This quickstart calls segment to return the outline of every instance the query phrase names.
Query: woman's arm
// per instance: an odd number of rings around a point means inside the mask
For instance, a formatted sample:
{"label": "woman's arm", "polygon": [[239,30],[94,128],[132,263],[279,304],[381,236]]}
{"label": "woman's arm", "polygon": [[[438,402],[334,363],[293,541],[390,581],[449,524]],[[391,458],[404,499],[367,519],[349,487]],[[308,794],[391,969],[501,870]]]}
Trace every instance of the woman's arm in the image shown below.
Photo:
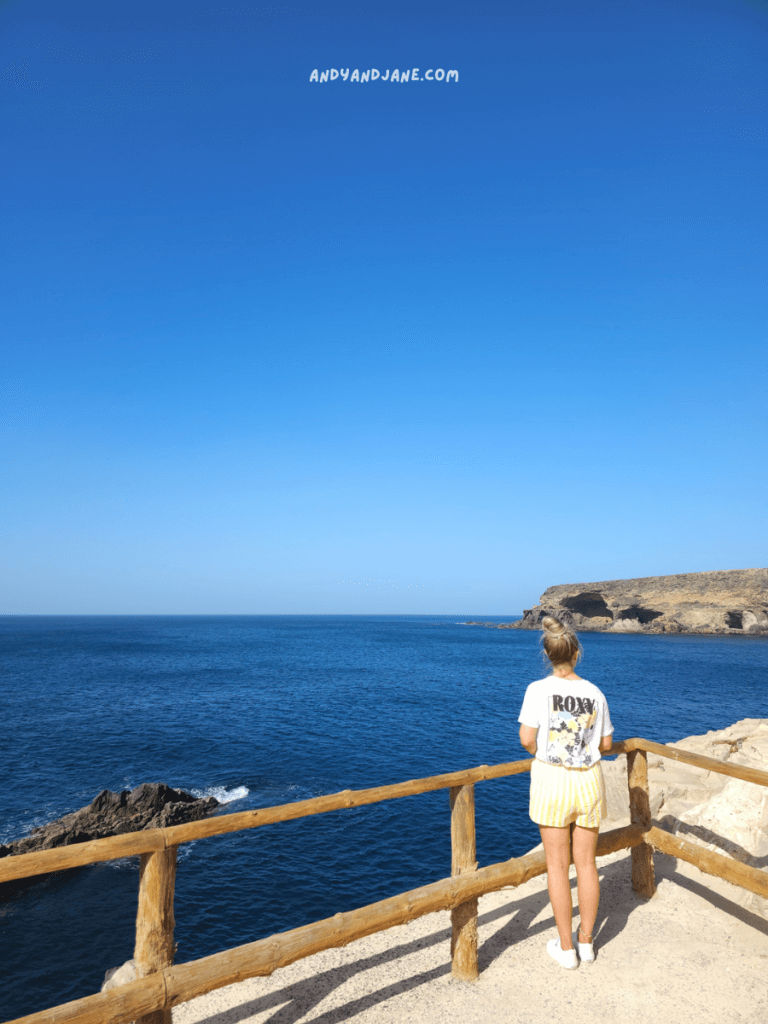
{"label": "woman's arm", "polygon": [[537,737],[538,729],[533,727],[522,724],[519,733],[520,741],[522,745],[531,755],[535,756],[537,747]]}
{"label": "woman's arm", "polygon": [[600,752],[604,754],[609,752],[613,744],[613,735],[612,733],[602,737],[599,744],[599,748]]}

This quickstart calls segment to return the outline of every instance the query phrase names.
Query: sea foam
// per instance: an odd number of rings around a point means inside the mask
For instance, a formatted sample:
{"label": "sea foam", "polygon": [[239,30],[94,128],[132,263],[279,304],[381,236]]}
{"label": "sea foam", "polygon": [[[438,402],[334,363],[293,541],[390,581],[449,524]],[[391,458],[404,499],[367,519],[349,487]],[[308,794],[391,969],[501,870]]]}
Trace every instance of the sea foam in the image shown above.
{"label": "sea foam", "polygon": [[214,797],[221,804],[227,804],[244,798],[249,795],[250,790],[245,786],[240,786],[229,790],[222,786],[214,786],[204,789],[192,789],[191,792],[195,797],[200,798]]}

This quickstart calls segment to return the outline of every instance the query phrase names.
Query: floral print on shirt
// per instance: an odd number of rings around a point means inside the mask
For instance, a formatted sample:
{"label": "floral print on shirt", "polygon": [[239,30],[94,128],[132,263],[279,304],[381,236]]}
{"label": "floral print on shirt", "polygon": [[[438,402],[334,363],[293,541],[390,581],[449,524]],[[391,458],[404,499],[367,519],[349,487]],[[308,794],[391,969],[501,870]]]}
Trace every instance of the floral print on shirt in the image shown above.
{"label": "floral print on shirt", "polygon": [[592,759],[589,745],[597,718],[597,705],[594,699],[570,695],[563,697],[554,693],[548,700],[548,734],[546,754],[548,763],[570,767],[591,767]]}

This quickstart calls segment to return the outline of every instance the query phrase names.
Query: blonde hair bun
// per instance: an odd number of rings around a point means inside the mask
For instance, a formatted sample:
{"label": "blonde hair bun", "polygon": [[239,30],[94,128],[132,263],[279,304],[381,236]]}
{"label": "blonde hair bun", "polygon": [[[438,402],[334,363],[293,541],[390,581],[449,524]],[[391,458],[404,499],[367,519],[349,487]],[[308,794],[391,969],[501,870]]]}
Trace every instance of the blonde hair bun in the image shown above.
{"label": "blonde hair bun", "polygon": [[547,615],[542,618],[541,623],[544,632],[556,636],[560,636],[571,631],[563,622],[551,615]]}
{"label": "blonde hair bun", "polygon": [[581,645],[572,629],[554,616],[546,614],[541,620],[541,625],[543,632],[542,642],[544,650],[551,663],[555,666],[565,664],[574,664],[580,657],[582,653]]}

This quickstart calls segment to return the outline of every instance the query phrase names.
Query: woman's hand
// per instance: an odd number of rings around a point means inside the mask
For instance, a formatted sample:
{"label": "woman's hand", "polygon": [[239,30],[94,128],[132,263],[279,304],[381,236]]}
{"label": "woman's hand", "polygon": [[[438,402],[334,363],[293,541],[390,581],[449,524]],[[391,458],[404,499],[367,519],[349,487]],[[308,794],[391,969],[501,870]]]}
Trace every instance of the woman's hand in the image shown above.
{"label": "woman's hand", "polygon": [[613,734],[609,734],[600,738],[599,749],[602,754],[606,754],[610,752],[613,744]]}

